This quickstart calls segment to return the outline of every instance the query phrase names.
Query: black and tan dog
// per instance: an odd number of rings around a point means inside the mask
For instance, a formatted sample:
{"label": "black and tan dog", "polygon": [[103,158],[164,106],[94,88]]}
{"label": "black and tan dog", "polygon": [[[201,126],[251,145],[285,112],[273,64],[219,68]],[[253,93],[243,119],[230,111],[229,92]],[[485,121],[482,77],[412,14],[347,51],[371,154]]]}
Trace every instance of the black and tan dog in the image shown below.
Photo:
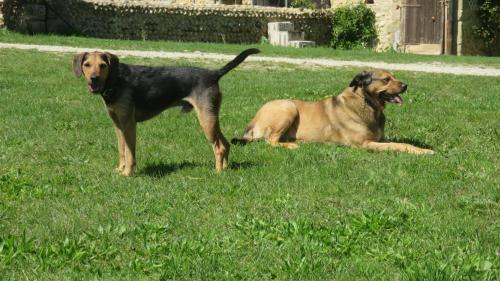
{"label": "black and tan dog", "polygon": [[184,112],[195,108],[201,127],[212,146],[215,156],[215,167],[217,171],[221,171],[228,166],[229,144],[223,135],[220,129],[218,116],[222,98],[218,83],[221,77],[244,61],[248,55],[259,53],[259,49],[249,49],[244,51],[233,60],[219,70],[213,70],[191,67],[151,67],[119,63],[117,56],[106,52],[83,53],[76,55],[73,61],[73,69],[77,78],[84,75],[88,85],[88,90],[92,93],[101,95],[113,122],[118,141],[119,161],[118,171],[123,175],[128,176],[132,174],[136,163],[135,151],[136,147],[136,123],[147,120],[157,115],[166,109],[173,106],[182,106]]}
{"label": "black and tan dog", "polygon": [[389,72],[380,70],[368,72],[365,71],[355,76],[349,86],[338,96],[334,96],[315,102],[308,102],[296,100],[277,100],[266,103],[257,113],[246,129],[244,135],[241,139],[233,139],[232,144],[244,144],[253,140],[264,138],[273,146],[280,146],[292,149],[298,147],[297,141],[331,143],[374,150],[388,150],[401,151],[416,154],[433,154],[432,150],[420,148],[412,145],[403,143],[383,142],[385,117],[383,113],[386,102],[402,104],[401,94],[406,91],[407,85],[398,80]]}

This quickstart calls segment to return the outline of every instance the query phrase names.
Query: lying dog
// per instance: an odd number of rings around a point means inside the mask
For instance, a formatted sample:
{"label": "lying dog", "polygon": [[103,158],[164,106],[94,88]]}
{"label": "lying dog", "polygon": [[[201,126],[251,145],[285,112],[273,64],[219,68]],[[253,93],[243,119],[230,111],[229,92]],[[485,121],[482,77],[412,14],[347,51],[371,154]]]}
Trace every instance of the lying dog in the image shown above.
{"label": "lying dog", "polygon": [[296,100],[276,100],[266,103],[257,113],[246,129],[242,138],[232,140],[232,144],[244,144],[254,140],[263,138],[273,146],[279,146],[292,149],[298,147],[297,141],[327,143],[334,143],[349,146],[381,151],[386,150],[401,151],[416,154],[433,154],[432,150],[420,148],[409,144],[387,142],[383,142],[385,117],[383,112],[386,102],[402,104],[401,94],[406,91],[407,85],[398,80],[390,73],[386,71],[377,70],[372,72],[363,72],[355,76],[349,86],[338,96],[331,97],[315,102],[308,102]]}
{"label": "lying dog", "polygon": [[136,147],[136,123],[147,120],[157,115],[166,109],[173,106],[182,106],[183,111],[189,111],[194,107],[201,126],[213,149],[215,156],[215,169],[220,172],[228,166],[229,144],[220,130],[218,116],[222,98],[218,83],[221,77],[244,61],[248,55],[259,53],[259,49],[246,49],[233,60],[219,70],[210,70],[192,67],[152,67],[122,64],[115,55],[105,52],[82,53],[74,57],[73,64],[73,71],[78,79],[83,74],[87,82],[89,92],[102,96],[109,115],[113,122],[118,141],[119,161],[118,171],[123,175],[128,176],[132,174],[136,163],[135,151]]}

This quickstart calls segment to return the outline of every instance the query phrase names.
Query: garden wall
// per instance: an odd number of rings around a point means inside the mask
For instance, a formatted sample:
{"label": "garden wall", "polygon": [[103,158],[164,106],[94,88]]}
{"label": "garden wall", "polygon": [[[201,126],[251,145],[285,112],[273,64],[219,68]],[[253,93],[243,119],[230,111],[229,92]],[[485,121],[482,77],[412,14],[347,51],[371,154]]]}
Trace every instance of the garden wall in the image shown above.
{"label": "garden wall", "polygon": [[[6,19],[7,26],[12,29],[23,32],[34,33],[44,32],[53,33],[69,32],[78,34],[104,38],[158,40],[189,41],[236,43],[255,43],[260,41],[262,37],[267,35],[267,23],[274,21],[291,21],[297,31],[303,31],[307,40],[312,40],[321,46],[329,43],[331,39],[331,21],[329,12],[324,10],[307,10],[235,5],[187,5],[171,4],[163,2],[129,1],[131,2],[62,0],[56,1],[47,1],[50,5],[26,4],[29,0],[5,0],[14,3],[22,3],[22,9],[18,9],[19,16]],[[61,19],[54,19],[57,15]],[[63,31],[62,25],[66,27]]]}

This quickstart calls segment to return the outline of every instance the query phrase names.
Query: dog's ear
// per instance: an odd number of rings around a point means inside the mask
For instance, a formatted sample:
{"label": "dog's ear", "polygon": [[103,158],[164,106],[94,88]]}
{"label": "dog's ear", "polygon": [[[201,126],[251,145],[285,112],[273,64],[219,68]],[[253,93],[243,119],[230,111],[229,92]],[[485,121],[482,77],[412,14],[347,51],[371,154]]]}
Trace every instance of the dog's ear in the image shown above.
{"label": "dog's ear", "polygon": [[119,62],[119,58],[115,55],[108,52],[106,52],[104,53],[107,58],[109,66],[113,68],[114,67],[118,67]]}
{"label": "dog's ear", "polygon": [[75,56],[73,60],[73,71],[76,77],[79,78],[81,77],[82,73],[82,64],[88,54],[86,51]]}
{"label": "dog's ear", "polygon": [[105,52],[104,55],[106,56],[109,68],[108,81],[110,81],[112,83],[116,78],[118,74],[119,66],[119,58],[115,55],[108,52]]}
{"label": "dog's ear", "polygon": [[372,74],[371,72],[363,71],[355,76],[351,82],[349,86],[350,87],[355,87],[353,88],[368,86],[372,81]]}

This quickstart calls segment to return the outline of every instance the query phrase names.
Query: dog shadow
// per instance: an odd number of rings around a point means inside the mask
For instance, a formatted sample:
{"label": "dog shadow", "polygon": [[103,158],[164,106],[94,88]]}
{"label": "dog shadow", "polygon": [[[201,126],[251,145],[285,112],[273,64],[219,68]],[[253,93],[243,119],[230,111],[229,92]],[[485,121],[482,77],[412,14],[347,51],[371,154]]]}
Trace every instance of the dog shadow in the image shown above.
{"label": "dog shadow", "polygon": [[413,145],[420,148],[429,149],[433,149],[433,147],[427,144],[415,139],[405,138],[388,138],[384,140],[386,141],[384,142],[389,142],[404,143]]}
{"label": "dog shadow", "polygon": [[229,167],[232,170],[236,170],[249,169],[257,166],[257,164],[253,162],[247,161],[244,161],[240,162],[230,162]]}
{"label": "dog shadow", "polygon": [[[167,176],[172,173],[178,170],[187,169],[202,166],[204,165],[201,163],[190,162],[184,161],[185,162],[166,164],[168,163],[150,164],[146,165],[141,171],[140,173],[150,177],[161,178]],[[234,170],[248,169],[257,166],[257,163],[247,161],[241,162],[230,162],[229,169]]]}
{"label": "dog shadow", "polygon": [[149,164],[142,169],[141,174],[143,174],[147,176],[157,178],[161,178],[170,174],[178,170],[187,169],[199,166],[201,165],[199,163],[189,162],[183,161],[185,162],[175,163],[169,163]]}

